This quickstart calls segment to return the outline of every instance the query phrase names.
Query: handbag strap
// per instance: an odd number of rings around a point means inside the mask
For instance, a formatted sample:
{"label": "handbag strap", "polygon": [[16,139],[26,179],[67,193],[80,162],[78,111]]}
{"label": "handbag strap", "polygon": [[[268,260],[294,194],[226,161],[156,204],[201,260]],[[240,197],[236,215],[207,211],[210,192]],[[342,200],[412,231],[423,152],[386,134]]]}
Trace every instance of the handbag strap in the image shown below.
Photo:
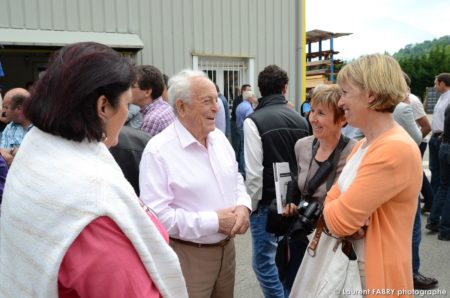
{"label": "handbag strap", "polygon": [[[327,229],[325,221],[323,215],[319,218],[319,220],[313,238],[310,242],[307,249],[308,249],[308,254],[313,258],[316,254],[316,250],[320,240],[322,233]],[[336,242],[333,248],[334,253],[342,242],[343,245],[343,249],[345,245],[345,247],[344,254],[345,252],[348,256],[350,253],[351,248],[352,250],[352,243],[348,240],[344,238],[340,237],[336,238]]]}
{"label": "handbag strap", "polygon": [[313,238],[310,242],[309,246],[308,247],[308,254],[309,254],[313,257],[314,257],[316,253],[316,249],[320,239],[322,233],[324,228],[325,228],[325,221],[323,215],[319,218],[319,219]]}

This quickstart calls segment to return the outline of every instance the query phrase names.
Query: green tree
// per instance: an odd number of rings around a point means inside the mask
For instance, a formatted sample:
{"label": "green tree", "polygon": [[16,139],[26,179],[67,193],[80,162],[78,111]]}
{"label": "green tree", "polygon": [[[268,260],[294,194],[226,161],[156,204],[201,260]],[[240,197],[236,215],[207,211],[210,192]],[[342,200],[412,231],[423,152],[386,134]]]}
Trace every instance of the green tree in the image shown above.
{"label": "green tree", "polygon": [[450,36],[445,36],[440,38],[413,45],[410,44],[406,46],[392,56],[397,59],[402,68],[410,77],[412,81],[411,91],[415,94],[423,98],[424,98],[426,87],[430,87],[434,85],[434,79],[437,74],[444,72],[450,72]]}

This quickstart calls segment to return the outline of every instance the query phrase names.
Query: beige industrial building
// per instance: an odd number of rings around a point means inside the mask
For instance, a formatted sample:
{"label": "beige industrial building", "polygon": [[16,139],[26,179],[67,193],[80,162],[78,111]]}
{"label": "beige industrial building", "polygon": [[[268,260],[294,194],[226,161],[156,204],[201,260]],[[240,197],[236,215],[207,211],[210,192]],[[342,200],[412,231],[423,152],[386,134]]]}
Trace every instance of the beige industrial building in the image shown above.
{"label": "beige industrial building", "polygon": [[302,89],[301,70],[303,66],[302,18],[304,7],[304,0],[25,0],[0,0],[0,60],[4,74],[0,79],[0,84],[5,90],[17,86],[24,86],[27,82],[36,80],[40,71],[45,70],[49,55],[61,46],[78,41],[95,41],[103,43],[133,57],[137,64],[151,64],[159,68],[169,76],[185,68],[203,69],[219,86],[227,98],[233,98],[241,84],[246,83],[256,86],[258,73],[268,64],[277,64],[289,72],[290,84],[287,96],[290,101],[298,104]]}

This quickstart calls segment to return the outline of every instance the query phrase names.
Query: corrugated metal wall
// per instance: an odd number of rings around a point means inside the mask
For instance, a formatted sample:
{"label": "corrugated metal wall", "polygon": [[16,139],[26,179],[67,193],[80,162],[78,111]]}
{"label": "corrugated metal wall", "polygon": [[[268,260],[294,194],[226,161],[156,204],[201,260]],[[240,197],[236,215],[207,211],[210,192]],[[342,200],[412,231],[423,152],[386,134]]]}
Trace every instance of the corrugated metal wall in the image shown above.
{"label": "corrugated metal wall", "polygon": [[[171,75],[184,68],[192,66],[192,53],[232,56],[251,56],[255,58],[255,77],[267,64],[277,64],[286,70],[293,83],[295,74],[295,1],[301,0],[0,0],[0,27],[11,28],[128,33],[138,34],[144,42],[144,48],[138,56],[138,63],[152,64]],[[290,84],[289,94],[294,95],[294,84]]]}

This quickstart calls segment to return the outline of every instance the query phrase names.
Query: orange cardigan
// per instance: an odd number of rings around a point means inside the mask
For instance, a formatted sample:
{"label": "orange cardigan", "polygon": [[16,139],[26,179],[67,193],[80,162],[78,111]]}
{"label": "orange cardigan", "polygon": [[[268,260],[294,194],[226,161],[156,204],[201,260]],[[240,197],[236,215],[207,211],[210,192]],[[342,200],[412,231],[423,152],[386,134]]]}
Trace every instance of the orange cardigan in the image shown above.
{"label": "orange cardigan", "polygon": [[[412,232],[418,197],[422,181],[422,164],[419,149],[409,135],[400,126],[395,126],[381,135],[371,144],[361,162],[354,180],[345,193],[340,193],[339,187],[336,183],[328,193],[325,202],[324,215],[327,226],[334,234],[343,236],[355,233],[369,217],[370,221],[365,238],[365,258],[366,288],[370,294],[366,297],[387,297],[376,294],[373,290],[395,289],[394,295],[387,296],[396,296],[397,291],[408,291],[412,294],[413,287],[412,264]],[[350,156],[363,144],[365,140],[358,142]]]}

